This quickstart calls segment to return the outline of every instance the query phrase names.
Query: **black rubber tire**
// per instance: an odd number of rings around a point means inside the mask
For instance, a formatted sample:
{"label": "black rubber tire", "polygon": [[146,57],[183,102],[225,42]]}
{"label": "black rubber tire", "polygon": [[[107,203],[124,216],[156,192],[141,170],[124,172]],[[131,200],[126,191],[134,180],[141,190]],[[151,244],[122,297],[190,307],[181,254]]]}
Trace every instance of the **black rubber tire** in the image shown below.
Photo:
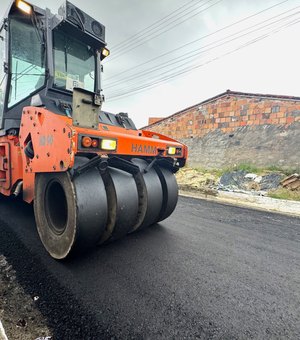
{"label": "black rubber tire", "polygon": [[140,230],[154,224],[159,220],[159,216],[162,208],[163,200],[163,194],[161,182],[159,177],[156,172],[154,168],[149,169],[146,173],[144,171],[149,164],[145,160],[141,159],[133,158],[132,163],[140,167],[140,172],[135,178],[137,185],[139,189],[139,195],[140,209],[138,219],[132,230],[133,231]]}
{"label": "black rubber tire", "polygon": [[74,253],[77,253],[95,245],[100,238],[105,228],[107,219],[107,200],[104,185],[101,177],[97,169],[93,169],[81,175],[72,182],[69,172],[53,173],[41,173],[36,175],[35,184],[35,191],[34,210],[38,233],[43,244],[46,249],[51,256],[56,259],[63,259]]}
{"label": "black rubber tire", "polygon": [[178,186],[176,178],[174,174],[170,171],[162,167],[156,166],[154,167],[160,179],[162,187],[163,193],[163,202],[161,211],[158,219],[157,222],[159,222],[165,219],[171,215],[175,209],[178,201]]}
{"label": "black rubber tire", "polygon": [[139,207],[138,191],[136,183],[132,175],[122,170],[110,167],[109,167],[107,171],[102,175],[106,189],[108,201],[108,223],[99,243],[101,244],[113,241],[123,237],[130,232],[137,218]]}

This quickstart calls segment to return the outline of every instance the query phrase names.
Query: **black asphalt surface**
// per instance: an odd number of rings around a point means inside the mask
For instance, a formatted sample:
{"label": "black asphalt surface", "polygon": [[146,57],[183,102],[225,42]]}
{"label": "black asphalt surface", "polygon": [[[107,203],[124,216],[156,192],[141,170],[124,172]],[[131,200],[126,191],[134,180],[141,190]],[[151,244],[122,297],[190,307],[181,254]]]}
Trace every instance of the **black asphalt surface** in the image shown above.
{"label": "black asphalt surface", "polygon": [[54,329],[55,339],[237,339],[300,339],[300,219],[282,215],[257,211],[188,198],[180,198],[177,209],[170,218],[146,230],[129,236],[122,240],[87,253],[84,257],[64,262],[56,262],[47,255],[39,241],[35,226],[32,208],[23,202],[4,199],[0,201],[0,253],[4,254],[17,271],[19,281],[29,294],[39,295],[38,307],[49,321],[49,326]]}

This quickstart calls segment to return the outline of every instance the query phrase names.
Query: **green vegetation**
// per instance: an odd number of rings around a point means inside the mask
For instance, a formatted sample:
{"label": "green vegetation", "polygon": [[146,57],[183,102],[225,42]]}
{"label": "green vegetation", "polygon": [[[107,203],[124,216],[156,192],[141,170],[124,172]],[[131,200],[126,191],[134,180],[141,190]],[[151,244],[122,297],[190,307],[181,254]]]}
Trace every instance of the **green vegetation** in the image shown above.
{"label": "green vegetation", "polygon": [[279,199],[292,200],[296,201],[300,201],[300,191],[293,191],[283,188],[278,188],[278,189],[271,191],[268,194],[268,196],[274,198]]}
{"label": "green vegetation", "polygon": [[206,169],[201,167],[197,167],[193,168],[195,170],[200,173],[210,173],[216,176],[220,177],[224,174],[229,172],[238,171],[245,171],[249,173],[253,173],[259,175],[268,174],[266,173],[275,172],[279,172],[287,176],[288,176],[294,173],[300,173],[300,167],[296,168],[288,168],[280,167],[276,165],[272,165],[268,167],[264,168],[261,168],[249,163],[242,163],[240,164],[227,167],[219,169]]}
{"label": "green vegetation", "polygon": [[290,168],[282,168],[275,165],[274,165],[266,168],[267,171],[272,172],[280,172],[286,175],[287,176],[289,176],[295,173],[300,173],[300,167]]}
{"label": "green vegetation", "polygon": [[248,164],[244,163],[246,164],[241,164],[237,166],[236,165],[218,169],[207,169],[199,167],[193,168],[195,170],[200,173],[209,173],[214,175],[218,177],[221,177],[223,174],[235,171],[245,171],[249,173],[253,173],[257,174],[261,173],[261,169],[260,169],[255,166],[251,164]]}
{"label": "green vegetation", "polygon": [[274,165],[272,165],[266,168],[266,170],[273,172],[281,172],[283,171],[282,168],[278,167],[280,166]]}
{"label": "green vegetation", "polygon": [[243,163],[238,165],[237,165],[235,169],[236,170],[245,171],[249,173],[253,173],[258,174],[261,172],[261,169],[260,169],[254,165],[253,164]]}

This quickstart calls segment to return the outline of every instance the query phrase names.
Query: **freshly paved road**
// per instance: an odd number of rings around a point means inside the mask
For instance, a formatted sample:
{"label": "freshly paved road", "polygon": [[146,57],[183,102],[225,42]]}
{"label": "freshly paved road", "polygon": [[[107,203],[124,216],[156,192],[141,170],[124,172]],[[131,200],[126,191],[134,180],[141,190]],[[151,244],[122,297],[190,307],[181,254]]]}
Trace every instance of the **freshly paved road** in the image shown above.
{"label": "freshly paved road", "polygon": [[177,210],[169,219],[145,231],[131,235],[122,240],[101,248],[96,249],[79,259],[74,259],[67,262],[56,262],[47,256],[37,236],[31,207],[19,201],[2,200],[0,204],[0,253],[4,254],[17,271],[19,280],[29,294],[41,296],[38,302],[40,310],[49,319],[49,325],[55,329],[56,339],[189,339],[300,339],[300,219],[187,198],[180,198]]}

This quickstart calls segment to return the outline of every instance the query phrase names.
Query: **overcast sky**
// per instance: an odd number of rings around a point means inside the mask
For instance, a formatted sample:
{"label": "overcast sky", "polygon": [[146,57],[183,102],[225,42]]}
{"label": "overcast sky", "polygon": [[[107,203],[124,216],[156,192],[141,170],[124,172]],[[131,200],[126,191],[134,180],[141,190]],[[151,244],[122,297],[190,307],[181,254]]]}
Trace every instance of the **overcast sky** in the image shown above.
{"label": "overcast sky", "polygon": [[[300,46],[299,42],[300,26],[300,0],[174,0],[112,0],[108,1],[72,0],[73,3],[106,26],[106,39],[112,55],[104,62],[103,89],[107,100],[102,109],[116,113],[121,111],[128,112],[138,127],[146,125],[149,117],[164,117],[230,89],[237,91],[291,95],[300,96]],[[62,0],[34,0],[33,3],[41,7],[48,7],[55,13]],[[0,14],[3,15],[11,0],[1,0]],[[127,40],[142,30],[133,40]]]}

